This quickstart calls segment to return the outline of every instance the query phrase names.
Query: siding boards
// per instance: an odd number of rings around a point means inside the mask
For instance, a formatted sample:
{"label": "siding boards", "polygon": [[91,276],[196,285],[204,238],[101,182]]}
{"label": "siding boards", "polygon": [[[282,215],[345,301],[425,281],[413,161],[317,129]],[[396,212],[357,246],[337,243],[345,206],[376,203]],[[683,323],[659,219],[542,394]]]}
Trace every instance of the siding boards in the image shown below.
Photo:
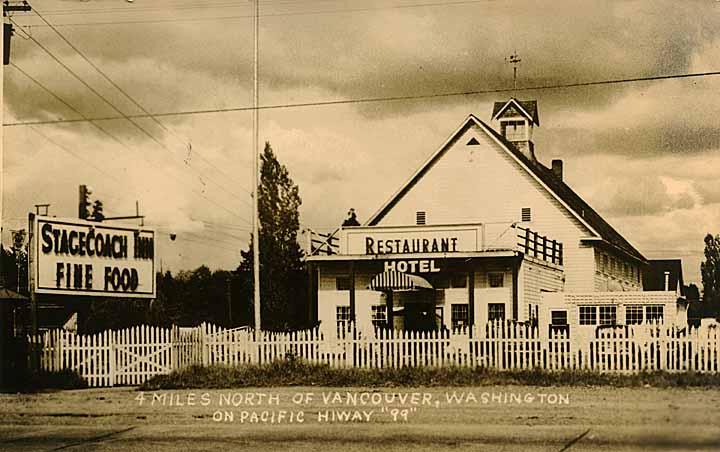
{"label": "siding boards", "polygon": [[[582,245],[579,239],[591,236],[590,231],[585,227],[526,171],[499,145],[479,128],[473,125],[452,143],[444,153],[392,208],[377,225],[414,225],[416,212],[422,210],[427,212],[428,224],[479,223],[509,223],[520,220],[521,209],[529,206],[532,210],[532,222],[523,224],[540,233],[563,243],[567,290],[585,291],[594,289],[594,254],[591,246]],[[481,144],[471,146],[464,145],[473,137]]]}

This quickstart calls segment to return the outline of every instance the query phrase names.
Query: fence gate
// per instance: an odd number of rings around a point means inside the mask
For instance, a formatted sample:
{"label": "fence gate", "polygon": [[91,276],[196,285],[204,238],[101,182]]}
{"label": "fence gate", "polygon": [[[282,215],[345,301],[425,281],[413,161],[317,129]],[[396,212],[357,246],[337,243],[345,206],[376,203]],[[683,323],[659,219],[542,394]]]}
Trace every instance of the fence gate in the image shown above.
{"label": "fence gate", "polygon": [[173,369],[173,343],[172,338],[174,330],[164,329],[144,325],[116,332],[113,345],[115,357],[111,362],[114,368],[110,370],[112,380],[111,384],[120,385],[126,384],[133,385],[141,384],[154,375],[170,373]]}

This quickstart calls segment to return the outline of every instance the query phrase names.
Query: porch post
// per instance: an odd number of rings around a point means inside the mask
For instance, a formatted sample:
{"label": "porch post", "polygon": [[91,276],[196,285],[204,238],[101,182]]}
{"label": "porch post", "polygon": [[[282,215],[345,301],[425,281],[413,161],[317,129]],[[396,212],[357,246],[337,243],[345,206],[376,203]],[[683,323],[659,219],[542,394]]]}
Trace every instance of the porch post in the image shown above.
{"label": "porch post", "polygon": [[393,294],[392,290],[389,290],[385,292],[386,294],[386,300],[387,320],[388,326],[390,330],[394,330],[393,309]]}
{"label": "porch post", "polygon": [[513,260],[512,265],[512,310],[513,320],[518,320],[518,297],[518,280],[519,268],[521,260],[517,255]]}
{"label": "porch post", "polygon": [[356,320],[356,313],[355,290],[355,266],[354,261],[349,261],[349,279],[350,281],[349,300],[351,315],[350,321],[354,323]]}
{"label": "porch post", "polygon": [[468,273],[468,306],[468,322],[472,327],[475,323],[475,309],[474,286],[475,274],[474,269],[470,269]]}

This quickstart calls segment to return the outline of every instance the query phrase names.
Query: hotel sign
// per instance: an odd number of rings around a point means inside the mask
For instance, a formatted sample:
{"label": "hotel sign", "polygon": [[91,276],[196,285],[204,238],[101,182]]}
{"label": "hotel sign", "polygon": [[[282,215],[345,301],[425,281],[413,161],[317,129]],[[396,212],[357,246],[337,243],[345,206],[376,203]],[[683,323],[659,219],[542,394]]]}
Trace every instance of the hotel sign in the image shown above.
{"label": "hotel sign", "polygon": [[345,240],[346,250],[344,254],[365,255],[407,254],[448,253],[478,251],[480,242],[480,227],[459,227],[452,227],[400,228],[390,227],[386,228],[374,227],[347,229]]}
{"label": "hotel sign", "polygon": [[33,229],[34,253],[35,293],[93,296],[105,296],[143,298],[155,298],[154,244],[155,240],[154,231],[145,228],[117,227],[79,220],[62,220],[54,218],[36,217]]}

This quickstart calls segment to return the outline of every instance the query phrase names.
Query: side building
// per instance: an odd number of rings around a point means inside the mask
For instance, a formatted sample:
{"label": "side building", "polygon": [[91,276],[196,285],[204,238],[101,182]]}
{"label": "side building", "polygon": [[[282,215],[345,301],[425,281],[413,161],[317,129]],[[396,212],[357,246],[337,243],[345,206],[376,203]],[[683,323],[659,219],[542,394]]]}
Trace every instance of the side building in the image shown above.
{"label": "side building", "polygon": [[[531,133],[539,124],[537,103],[512,99],[494,104],[490,125],[470,114],[448,138],[363,226],[344,226],[306,259],[310,269],[312,316],[323,324],[341,327],[354,318],[359,325],[389,325],[397,329],[422,330],[484,323],[495,318],[535,323],[543,315],[551,316],[555,324],[578,322],[568,310],[556,309],[551,313],[542,307],[545,293],[642,291],[642,276],[649,261],[563,181],[563,161],[554,159],[548,168],[537,159]],[[596,309],[595,323],[602,322]]]}

